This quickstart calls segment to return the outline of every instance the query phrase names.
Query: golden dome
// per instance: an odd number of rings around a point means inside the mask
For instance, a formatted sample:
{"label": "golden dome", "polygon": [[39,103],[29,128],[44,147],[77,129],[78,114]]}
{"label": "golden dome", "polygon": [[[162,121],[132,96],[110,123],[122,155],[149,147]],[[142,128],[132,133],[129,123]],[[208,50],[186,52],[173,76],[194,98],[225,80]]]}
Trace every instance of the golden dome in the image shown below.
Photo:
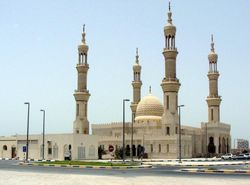
{"label": "golden dome", "polygon": [[140,63],[135,63],[133,66],[133,70],[139,72],[141,71],[141,65],[138,64]]}
{"label": "golden dome", "polygon": [[216,63],[218,58],[218,56],[215,52],[213,39],[213,35],[211,35],[211,51],[208,56],[208,59],[210,63]]}
{"label": "golden dome", "polygon": [[163,112],[163,106],[159,99],[151,94],[149,94],[143,98],[139,103],[137,107],[136,113],[136,117],[135,119],[136,121],[145,120],[161,120]]}
{"label": "golden dome", "polygon": [[170,1],[169,3],[169,7],[168,18],[168,22],[166,26],[164,28],[164,32],[165,36],[170,36],[168,35],[172,36],[175,36],[176,31],[176,27],[172,24],[172,14],[170,5]]}
{"label": "golden dome", "polygon": [[208,56],[208,59],[210,63],[216,63],[218,58],[218,55],[214,52],[210,52]]}

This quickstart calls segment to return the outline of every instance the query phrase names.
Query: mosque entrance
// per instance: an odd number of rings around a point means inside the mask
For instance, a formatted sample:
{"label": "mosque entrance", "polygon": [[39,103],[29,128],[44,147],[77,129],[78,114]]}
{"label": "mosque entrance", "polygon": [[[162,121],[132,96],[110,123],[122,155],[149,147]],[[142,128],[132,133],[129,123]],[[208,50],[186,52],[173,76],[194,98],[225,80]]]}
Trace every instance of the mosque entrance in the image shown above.
{"label": "mosque entrance", "polygon": [[214,138],[212,137],[209,138],[208,152],[209,153],[214,154],[215,152]]}
{"label": "mosque entrance", "polygon": [[132,152],[133,156],[136,156],[136,148],[134,144],[132,147]]}
{"label": "mosque entrance", "polygon": [[139,144],[137,148],[137,154],[138,158],[143,158],[145,149],[144,148],[144,147]]}
{"label": "mosque entrance", "polygon": [[11,147],[11,157],[14,158],[16,157],[16,147]]}
{"label": "mosque entrance", "polygon": [[126,156],[130,156],[130,147],[131,146],[127,145],[125,150],[125,154]]}
{"label": "mosque entrance", "polygon": [[227,137],[227,153],[229,153],[229,139]]}
{"label": "mosque entrance", "polygon": [[222,139],[222,153],[225,154],[226,152],[226,142],[224,136]]}

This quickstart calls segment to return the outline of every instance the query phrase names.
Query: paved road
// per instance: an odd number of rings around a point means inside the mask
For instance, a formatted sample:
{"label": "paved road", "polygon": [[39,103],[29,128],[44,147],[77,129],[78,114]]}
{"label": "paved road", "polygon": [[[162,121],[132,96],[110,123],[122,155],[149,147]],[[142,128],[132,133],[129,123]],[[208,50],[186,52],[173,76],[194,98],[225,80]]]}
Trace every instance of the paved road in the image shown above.
{"label": "paved road", "polygon": [[[181,168],[179,167],[160,167],[148,169],[135,169],[123,170],[101,169],[85,169],[63,168],[50,167],[32,166],[20,166],[18,165],[19,161],[0,161],[0,170],[14,171],[19,172],[45,173],[56,174],[73,174],[80,175],[78,174],[85,175],[98,175],[127,177],[150,176],[161,177],[165,176],[174,177],[182,176],[187,177],[203,177],[205,176],[209,178],[224,178],[222,179],[228,178],[245,179],[249,179],[250,181],[250,175],[238,174],[199,174],[193,173],[181,172],[175,171]],[[241,166],[237,166],[233,165],[235,166],[217,166],[219,167],[214,166],[211,168],[219,168],[217,169],[226,168],[230,168],[239,169],[243,167]],[[200,167],[203,168],[205,167]]]}

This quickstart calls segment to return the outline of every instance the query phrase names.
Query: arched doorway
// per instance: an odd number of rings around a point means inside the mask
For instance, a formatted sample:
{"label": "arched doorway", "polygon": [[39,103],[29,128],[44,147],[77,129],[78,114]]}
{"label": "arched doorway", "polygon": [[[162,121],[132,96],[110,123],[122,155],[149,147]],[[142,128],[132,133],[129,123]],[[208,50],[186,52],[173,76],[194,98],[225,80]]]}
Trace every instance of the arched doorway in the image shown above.
{"label": "arched doorway", "polygon": [[64,153],[64,160],[70,160],[70,154],[69,145],[65,144],[63,148],[64,150],[63,149]]}
{"label": "arched doorway", "polygon": [[134,144],[132,147],[132,152],[133,156],[136,156],[136,148]]}
{"label": "arched doorway", "polygon": [[58,145],[55,143],[53,147],[53,153],[52,151],[53,155],[53,159],[58,159]]}
{"label": "arched doorway", "polygon": [[16,148],[17,147],[13,146],[11,148],[11,158],[15,158],[16,156]]}
{"label": "arched doorway", "polygon": [[140,143],[137,147],[137,155],[139,158],[141,151],[141,147]]}
{"label": "arched doorway", "polygon": [[208,153],[214,154],[215,152],[214,138],[213,137],[209,137],[208,151]]}
{"label": "arched doorway", "polygon": [[227,137],[227,153],[229,153],[229,139]]}
{"label": "arched doorway", "polygon": [[126,156],[130,156],[130,146],[128,145],[126,145],[125,154]]}
{"label": "arched doorway", "polygon": [[218,153],[221,153],[221,138],[219,136],[219,142]]}
{"label": "arched doorway", "polygon": [[225,154],[226,152],[226,142],[224,136],[222,139],[222,153]]}

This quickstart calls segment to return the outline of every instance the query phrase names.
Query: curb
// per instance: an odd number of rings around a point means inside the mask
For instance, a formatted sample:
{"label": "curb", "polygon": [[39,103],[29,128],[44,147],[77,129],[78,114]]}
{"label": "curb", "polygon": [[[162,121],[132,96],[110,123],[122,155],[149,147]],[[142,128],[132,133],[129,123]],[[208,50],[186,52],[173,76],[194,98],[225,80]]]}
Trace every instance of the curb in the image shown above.
{"label": "curb", "polygon": [[55,162],[57,160],[49,160],[35,159],[30,159],[27,161],[36,162]]}
{"label": "curb", "polygon": [[73,168],[90,169],[141,169],[152,168],[152,165],[135,166],[92,166],[76,165],[68,165],[52,164],[47,164],[31,163],[26,163],[20,162],[19,165],[26,166],[34,166],[51,167],[58,167],[69,168]]}
{"label": "curb", "polygon": [[210,170],[206,169],[208,170],[198,169],[183,169],[179,171],[183,172],[198,173],[215,173],[219,174],[217,173],[226,174],[243,174],[250,175],[250,170],[219,170],[221,169],[217,170]]}
{"label": "curb", "polygon": [[184,165],[180,164],[153,164],[151,163],[150,165],[158,167],[159,166],[164,166],[179,167],[202,167],[217,166],[223,166],[238,165],[249,165],[250,163],[250,162],[246,162],[244,163],[240,163],[224,164],[186,164],[188,165],[182,164]]}
{"label": "curb", "polygon": [[20,159],[12,158],[0,158],[0,160],[18,160]]}
{"label": "curb", "polygon": [[[186,160],[185,159],[181,161],[186,162],[213,162],[217,161],[215,162],[220,161],[224,161],[226,160],[219,159],[205,160],[197,160],[199,159],[195,160],[194,159]],[[158,159],[154,160],[153,159],[151,160],[142,160],[142,162],[176,162],[180,161],[178,159],[170,160],[166,160],[168,159],[164,160],[156,160]]]}
{"label": "curb", "polygon": [[[28,161],[37,162],[54,162],[57,160],[49,160],[35,159],[28,159]],[[0,158],[0,160],[10,160],[23,161],[24,159],[10,158]]]}

